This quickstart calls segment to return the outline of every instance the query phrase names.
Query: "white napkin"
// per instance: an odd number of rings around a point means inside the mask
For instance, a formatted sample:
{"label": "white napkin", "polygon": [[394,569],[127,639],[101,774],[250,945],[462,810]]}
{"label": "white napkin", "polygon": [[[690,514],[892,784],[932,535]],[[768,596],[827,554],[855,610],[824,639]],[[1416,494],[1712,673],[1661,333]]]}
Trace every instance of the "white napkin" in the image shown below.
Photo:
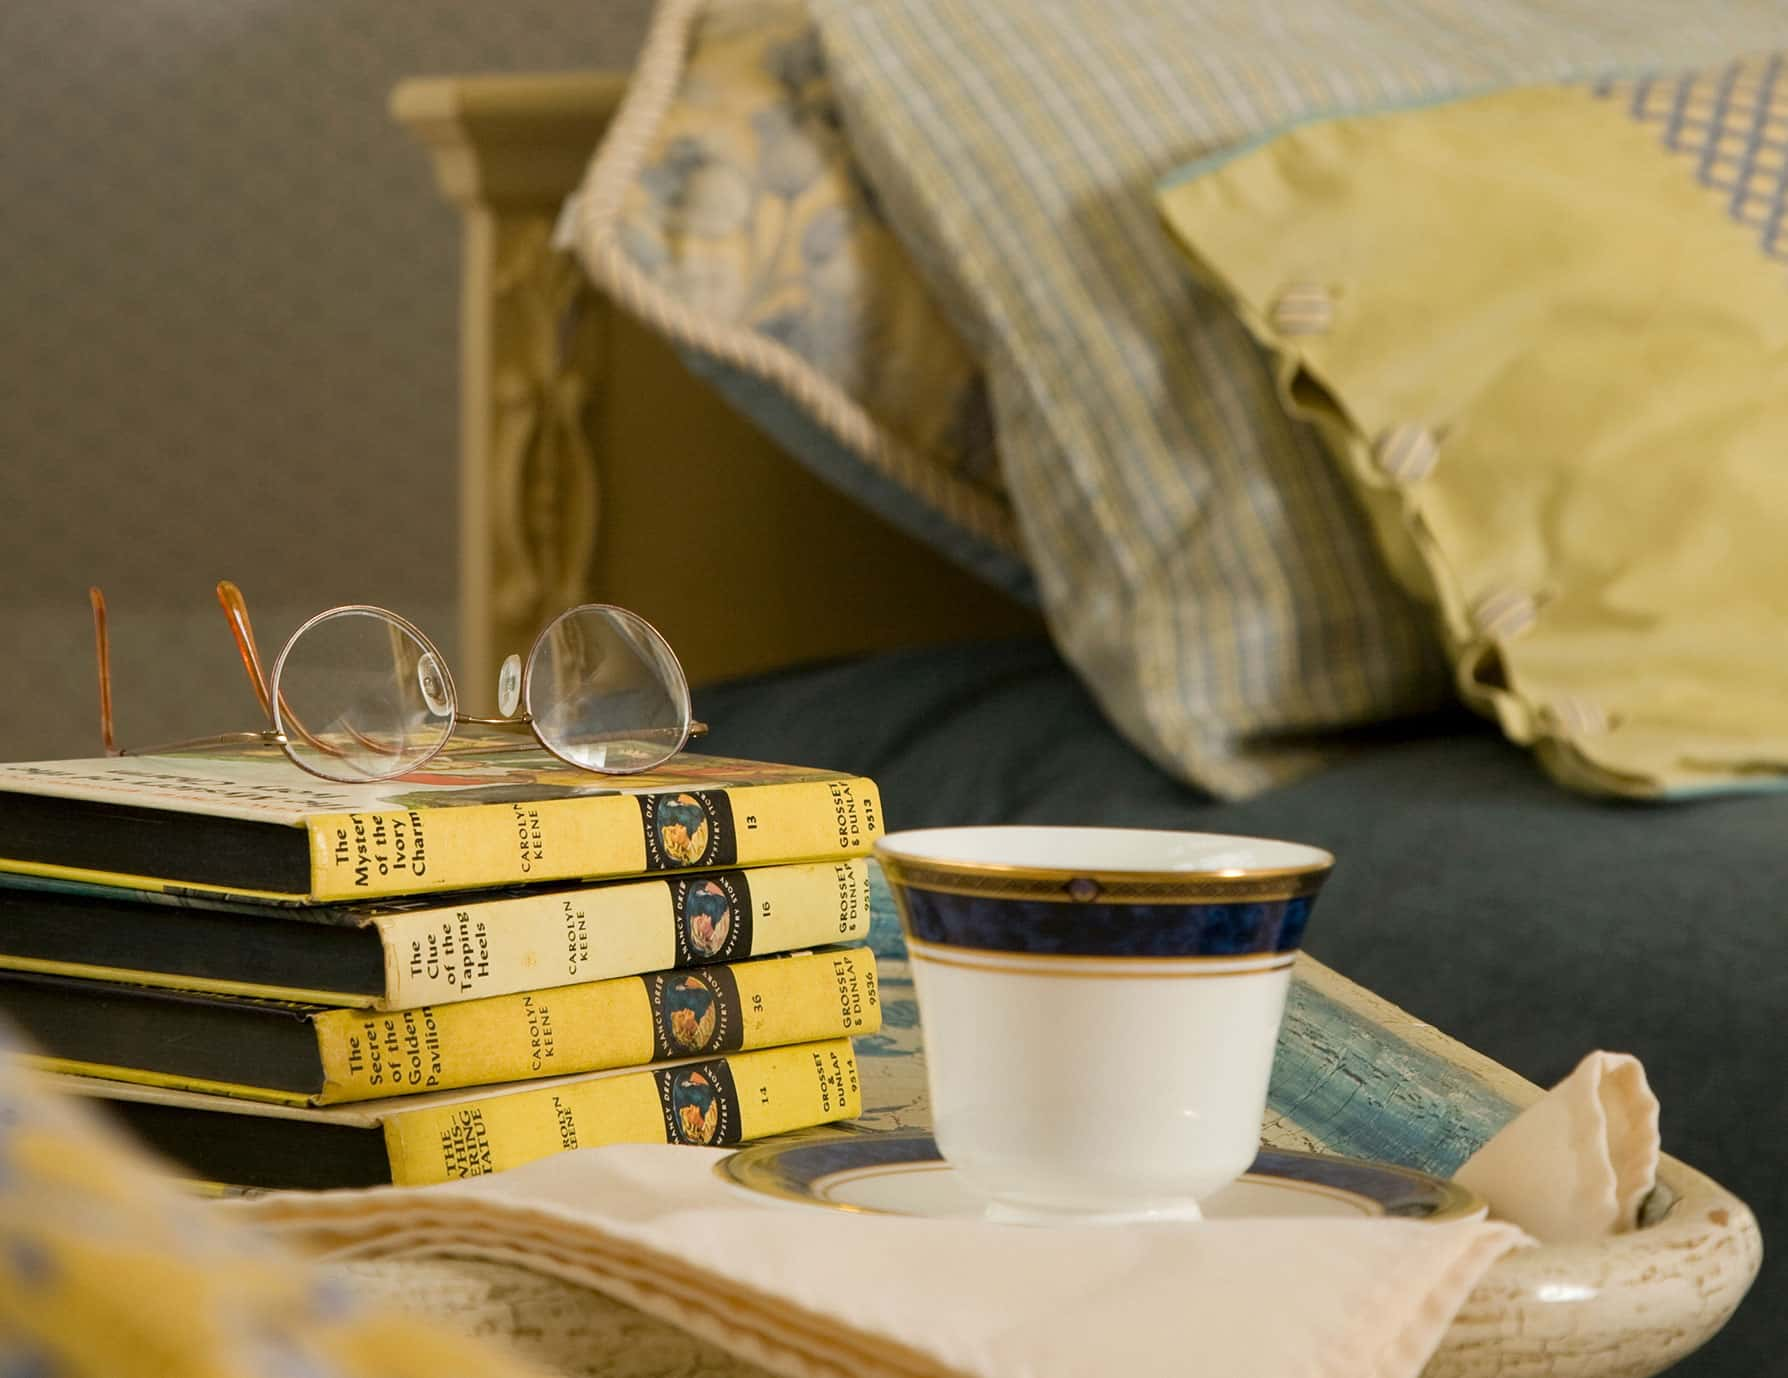
{"label": "white napkin", "polygon": [[[1414,1378],[1482,1273],[1506,1251],[1532,1241],[1516,1224],[1490,1220],[1429,1224],[1402,1220],[1274,1219],[1209,1221],[1193,1227],[1022,1229],[969,1221],[848,1214],[754,1199],[713,1174],[718,1154],[682,1148],[621,1146],[565,1154],[499,1175],[433,1188],[272,1196],[218,1206],[338,1259],[452,1255],[516,1262],[611,1295],[780,1373],[806,1378],[847,1374],[875,1378],[1067,1378],[1176,1369],[1316,1378]],[[1473,1186],[1518,1219],[1535,1206],[1534,1225],[1577,1233],[1606,1220],[1609,1199],[1636,1212],[1642,1178],[1622,1175],[1656,1157],[1656,1107],[1633,1060],[1596,1054],[1472,1160]],[[1577,1191],[1594,1203],[1574,1212]]]}
{"label": "white napkin", "polygon": [[1459,1169],[1454,1178],[1490,1202],[1495,1216],[1518,1223],[1538,1240],[1551,1243],[1582,1242],[1635,1228],[1645,1199],[1655,1185],[1660,1155],[1659,1108],[1639,1061],[1630,1055],[1595,1052],[1584,1058],[1570,1075],[1508,1125]]}

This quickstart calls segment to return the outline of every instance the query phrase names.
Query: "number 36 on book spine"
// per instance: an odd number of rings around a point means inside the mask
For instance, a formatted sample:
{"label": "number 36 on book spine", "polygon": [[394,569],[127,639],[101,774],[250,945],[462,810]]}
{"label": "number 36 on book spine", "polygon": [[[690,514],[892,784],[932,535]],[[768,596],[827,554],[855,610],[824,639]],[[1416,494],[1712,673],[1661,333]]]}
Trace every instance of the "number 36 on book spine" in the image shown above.
{"label": "number 36 on book spine", "polygon": [[368,1099],[642,1064],[879,1031],[881,1019],[874,955],[858,948],[664,972],[436,1007],[385,1013],[356,1010],[325,1011],[313,1016],[322,1073],[322,1089],[313,1104]]}

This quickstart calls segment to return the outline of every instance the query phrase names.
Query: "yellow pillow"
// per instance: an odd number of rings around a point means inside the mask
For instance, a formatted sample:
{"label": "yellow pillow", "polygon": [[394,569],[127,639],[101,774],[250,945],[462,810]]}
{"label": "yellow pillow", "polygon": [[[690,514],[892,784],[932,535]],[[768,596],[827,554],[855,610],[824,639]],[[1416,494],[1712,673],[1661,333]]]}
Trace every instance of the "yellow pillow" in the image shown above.
{"label": "yellow pillow", "polygon": [[1401,581],[1438,610],[1463,694],[1567,784],[1599,793],[1646,796],[1781,784],[1788,762],[1788,87],[1779,59],[1757,59],[1698,76],[1506,91],[1447,105],[1305,125],[1221,163],[1197,165],[1162,185],[1159,204],[1193,261],[1274,355],[1284,404],[1317,424],[1366,505],[1382,548]]}

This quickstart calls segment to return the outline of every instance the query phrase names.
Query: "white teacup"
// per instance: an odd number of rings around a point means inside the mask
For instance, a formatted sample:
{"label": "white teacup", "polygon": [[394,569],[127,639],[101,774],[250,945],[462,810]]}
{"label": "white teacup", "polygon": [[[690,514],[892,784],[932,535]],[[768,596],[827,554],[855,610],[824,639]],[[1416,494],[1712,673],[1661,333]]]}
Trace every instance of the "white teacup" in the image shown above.
{"label": "white teacup", "polygon": [[1253,1162],[1292,965],[1311,906],[1334,861],[1327,851],[1296,843],[1206,834],[1122,829],[991,826],[896,832],[875,845],[905,929],[923,1026],[935,1137],[951,1167],[1004,1218],[1031,1220],[1197,1219],[1199,1200],[1238,1178]]}

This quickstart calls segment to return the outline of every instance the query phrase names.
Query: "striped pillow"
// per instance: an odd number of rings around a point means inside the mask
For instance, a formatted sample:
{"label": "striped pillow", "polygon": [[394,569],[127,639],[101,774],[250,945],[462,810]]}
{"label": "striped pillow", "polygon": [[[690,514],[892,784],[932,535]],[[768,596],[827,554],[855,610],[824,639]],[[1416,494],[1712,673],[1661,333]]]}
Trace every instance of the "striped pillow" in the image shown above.
{"label": "striped pillow", "polygon": [[1173,168],[1316,113],[1400,104],[1516,82],[1739,51],[1781,27],[1779,0],[1745,0],[1697,10],[1691,27],[1676,0],[1507,0],[1491,6],[1371,0],[810,0],[854,149],[895,226],[988,371],[1004,477],[1054,633],[1118,724],[1158,761],[1216,792],[1237,796],[1281,781],[1326,759],[1313,733],[1432,706],[1451,691],[1436,631],[1387,570],[1358,502],[1310,429],[1280,408],[1269,364],[1221,298],[1194,282],[1156,216],[1153,183]]}

